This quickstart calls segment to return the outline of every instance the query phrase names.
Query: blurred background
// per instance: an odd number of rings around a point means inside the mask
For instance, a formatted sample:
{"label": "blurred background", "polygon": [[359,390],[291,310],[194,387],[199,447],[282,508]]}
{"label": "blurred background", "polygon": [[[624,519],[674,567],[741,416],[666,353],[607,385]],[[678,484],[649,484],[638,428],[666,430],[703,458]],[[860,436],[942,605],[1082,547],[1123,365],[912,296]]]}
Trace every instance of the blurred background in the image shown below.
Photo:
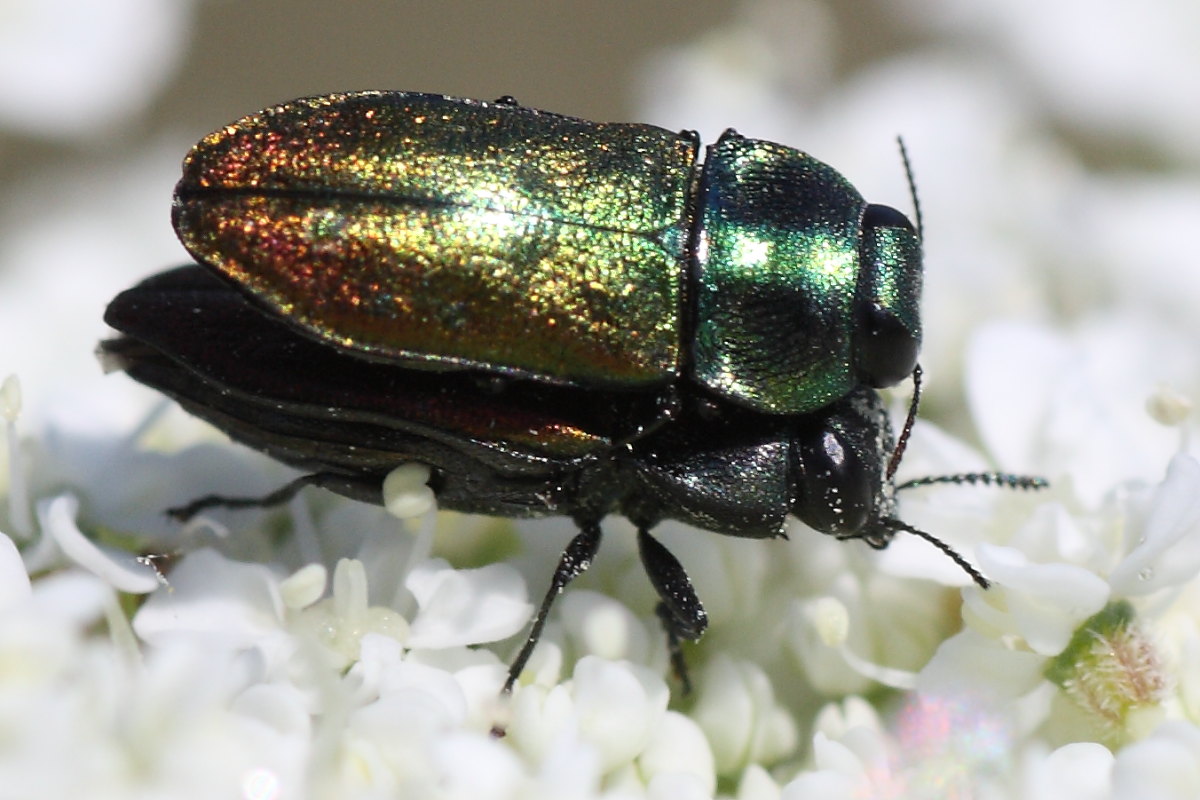
{"label": "blurred background", "polygon": [[[106,304],[119,290],[188,258],[170,228],[171,195],[183,157],[198,138],[250,112],[294,97],[351,89],[404,89],[488,99],[510,94],[526,105],[596,120],[635,121],[697,131],[710,143],[727,127],[807,151],[842,172],[870,202],[913,208],[895,137],[905,138],[925,219],[925,402],[898,478],[991,468],[1049,477],[1061,513],[1050,504],[1021,546],[1033,562],[1093,563],[1138,522],[1120,518],[1139,480],[1153,486],[1181,448],[1200,456],[1200,248],[1200,3],[1195,0],[588,0],[473,2],[463,0],[0,0],[0,381],[15,373],[21,384],[20,444],[0,454],[0,533],[32,534],[31,500],[78,495],[82,530],[133,549],[170,553],[190,535],[161,512],[206,492],[259,495],[284,483],[280,471],[122,375],[104,375],[94,356]],[[812,718],[820,698],[867,690],[869,683],[799,622],[781,639],[757,635],[772,597],[851,597],[852,647],[884,664],[917,669],[959,614],[947,595],[913,581],[892,592],[895,575],[965,580],[954,564],[914,537],[902,538],[879,558],[796,528],[790,548],[704,535],[676,526],[660,538],[683,559],[714,620],[702,652],[768,664],[777,695],[798,721]],[[61,648],[72,672],[26,670],[47,684],[21,733],[52,771],[60,766],[64,741],[86,741],[63,708],[125,708],[102,661]],[[946,538],[963,552],[994,535],[963,488],[909,493],[903,519]],[[608,536],[603,555],[582,582],[649,614],[653,592],[634,564],[634,537]],[[257,526],[243,514],[222,547],[236,557],[307,564],[303,529],[278,553],[275,524]],[[441,553],[463,566],[503,557],[511,540],[478,521],[458,524]],[[130,703],[137,731],[218,730],[156,705],[173,696],[158,683]],[[554,535],[525,536],[516,563],[531,587],[541,587],[572,526],[559,519]],[[351,553],[362,509],[343,504],[328,515],[324,554]],[[795,740],[756,734],[753,762],[794,757]],[[0,426],[19,405],[0,383]],[[903,415],[909,388],[889,393],[894,420]],[[1194,641],[1194,614],[1177,623],[1178,641]],[[975,745],[992,751],[995,731],[976,727]],[[712,741],[740,741],[714,716]],[[771,722],[755,677],[753,714]],[[82,670],[90,679],[68,687],[56,676]],[[1185,526],[1165,513],[1158,523],[1180,537]],[[394,563],[379,558],[368,566],[389,575]]]}
{"label": "blurred background", "polygon": [[[1189,397],[1197,397],[1196,344],[1200,339],[1200,273],[1193,243],[1200,216],[1200,5],[1191,0],[1151,0],[1137,4],[1051,0],[981,4],[960,0],[638,0],[479,3],[462,0],[9,0],[0,16],[0,374],[20,374],[30,419],[87,395],[96,425],[137,413],[128,398],[150,398],[128,381],[102,378],[92,356],[106,300],[137,279],[185,259],[170,228],[168,207],[180,160],[196,139],[244,114],[296,96],[363,88],[408,89],[488,99],[512,94],[523,104],[592,119],[637,121],[697,130],[710,142],[726,127],[807,150],[846,174],[870,201],[911,208],[894,137],[903,133],[912,156],[926,224],[925,365],[930,378],[926,413],[959,434],[976,435],[965,412],[974,335],[986,321],[1017,325],[992,351],[986,392],[1027,417],[1047,404],[1044,374],[1069,363],[1089,371],[1089,398],[1130,386],[1118,401],[1076,421],[1083,441],[1089,425],[1122,431],[1121,447],[1156,442],[1145,469],[1160,469],[1163,437],[1144,422],[1144,396],[1164,381]],[[1045,462],[1047,444],[1015,446],[1000,430],[980,434],[996,458],[1017,471]]]}

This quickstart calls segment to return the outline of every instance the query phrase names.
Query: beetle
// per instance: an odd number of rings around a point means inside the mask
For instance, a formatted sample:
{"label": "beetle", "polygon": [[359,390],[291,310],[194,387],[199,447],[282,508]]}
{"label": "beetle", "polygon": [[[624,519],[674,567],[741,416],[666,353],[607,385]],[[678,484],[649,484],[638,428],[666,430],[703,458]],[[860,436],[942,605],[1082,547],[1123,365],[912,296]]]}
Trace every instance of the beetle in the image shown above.
{"label": "beetle", "polygon": [[[309,484],[379,504],[383,479],[395,466],[414,461],[431,467],[430,485],[443,508],[509,517],[569,516],[580,529],[565,551],[503,690],[510,691],[536,643],[553,601],[598,552],[602,518],[616,512],[633,521],[677,669],[684,676],[678,641],[701,636],[706,615],[680,563],[649,532],[662,519],[675,519],[728,536],[781,537],[789,514],[823,532],[882,548],[902,529],[933,541],[984,586],[987,581],[947,546],[897,519],[893,476],[916,411],[916,397],[897,446],[876,388],[919,374],[921,260],[919,233],[899,210],[867,203],[839,173],[804,152],[726,132],[697,166],[698,136],[644,125],[594,123],[520,107],[509,97],[490,103],[403,92],[359,92],[296,100],[244,118],[203,139],[186,158],[172,209],[176,232],[197,263],[153,276],[113,299],[104,319],[123,335],[100,345],[107,361],[244,443],[307,473],[266,499],[203,498],[178,511],[182,518],[209,506],[278,502]],[[1039,480],[985,473],[921,481],[987,481],[1036,489]]]}

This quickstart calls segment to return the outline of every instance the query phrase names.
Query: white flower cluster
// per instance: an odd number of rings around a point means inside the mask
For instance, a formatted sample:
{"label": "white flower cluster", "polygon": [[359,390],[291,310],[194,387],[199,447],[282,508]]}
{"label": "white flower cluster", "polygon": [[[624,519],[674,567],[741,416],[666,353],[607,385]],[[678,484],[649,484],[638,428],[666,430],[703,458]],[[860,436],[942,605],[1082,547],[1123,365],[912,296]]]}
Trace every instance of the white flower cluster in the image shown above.
{"label": "white flower cluster", "polygon": [[[1200,397],[1200,255],[1193,244],[1200,213],[1200,113],[1192,78],[1200,73],[1200,20],[1191,0],[1150,0],[1128,10],[1069,0],[980,5],[953,0],[857,3],[877,18],[850,20],[841,3],[749,2],[732,25],[658,59],[646,84],[647,118],[672,127],[701,127],[709,141],[726,126],[807,149],[845,172],[870,200],[904,207],[906,192],[891,136],[902,132],[913,157],[926,222],[926,400],[900,478],[1000,468],[1047,476],[1050,490],[1026,494],[985,487],[928,486],[901,493],[901,518],[950,542],[994,582],[985,592],[926,542],[902,535],[881,554],[795,526],[784,543],[725,538],[667,523],[657,530],[687,568],[710,615],[710,631],[687,652],[695,693],[680,695],[627,524],[611,519],[596,566],[564,595],[511,698],[497,691],[571,527],[565,520],[523,523],[431,514],[420,468],[399,471],[388,485],[398,516],[312,491],[280,510],[236,512],[177,528],[161,512],[202,493],[262,494],[288,479],[279,467],[227,444],[174,408],[150,408],[125,378],[63,380],[76,363],[38,354],[26,331],[37,330],[70,236],[0,213],[0,264],[37,259],[39,276],[0,291],[0,370],[19,369],[29,403],[14,378],[0,386],[6,450],[0,460],[0,798],[114,797],[375,798],[833,798],[1195,798],[1200,793],[1200,479],[1194,405]],[[892,40],[891,57],[862,58],[854,37],[863,29]],[[53,302],[77,310],[99,281],[85,274]],[[56,123],[7,108],[5,97],[0,124],[26,130]],[[43,339],[68,341],[74,310]]]}

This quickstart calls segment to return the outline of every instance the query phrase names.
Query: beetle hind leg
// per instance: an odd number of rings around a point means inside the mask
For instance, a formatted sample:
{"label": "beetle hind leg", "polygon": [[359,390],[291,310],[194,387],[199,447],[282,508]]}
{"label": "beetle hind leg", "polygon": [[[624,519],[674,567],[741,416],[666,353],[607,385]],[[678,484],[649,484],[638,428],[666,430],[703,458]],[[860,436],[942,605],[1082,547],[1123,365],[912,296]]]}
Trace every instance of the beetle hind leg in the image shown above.
{"label": "beetle hind leg", "polygon": [[166,514],[180,522],[186,522],[202,511],[212,508],[238,509],[243,508],[267,508],[286,503],[307,486],[321,484],[326,478],[320,473],[305,475],[295,479],[266,495],[258,497],[233,497],[211,494],[197,498],[184,505],[167,509]]}
{"label": "beetle hind leg", "polygon": [[681,639],[697,640],[707,627],[707,615],[684,568],[670,551],[650,535],[646,527],[639,526],[638,535],[639,551],[645,570],[660,598],[656,613],[666,630],[668,649],[673,669],[680,680],[684,694],[690,693],[691,685],[681,647]]}
{"label": "beetle hind leg", "polygon": [[381,488],[387,471],[375,471],[365,470],[359,474],[352,475],[334,471],[327,471],[305,474],[264,495],[255,497],[236,497],[214,494],[199,497],[184,505],[167,509],[166,514],[180,522],[186,522],[199,513],[208,509],[219,508],[230,509],[269,508],[286,503],[306,487],[315,486],[360,501],[380,505],[384,503]]}

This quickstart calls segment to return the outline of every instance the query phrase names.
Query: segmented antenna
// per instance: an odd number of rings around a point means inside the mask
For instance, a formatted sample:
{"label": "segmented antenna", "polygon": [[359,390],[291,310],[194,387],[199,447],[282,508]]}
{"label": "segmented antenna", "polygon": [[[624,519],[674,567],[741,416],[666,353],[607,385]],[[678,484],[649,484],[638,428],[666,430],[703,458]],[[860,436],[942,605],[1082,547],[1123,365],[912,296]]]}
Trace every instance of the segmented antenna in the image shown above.
{"label": "segmented antenna", "polygon": [[[938,484],[981,485],[1020,490],[1041,490],[1049,487],[1049,482],[1045,478],[998,472],[982,472],[923,477],[910,480],[895,487],[897,491]],[[897,519],[890,517],[879,521],[882,527],[893,532],[903,531],[919,536],[939,549],[959,566],[982,588],[988,589],[991,583],[962,556],[948,544],[931,534],[911,526]],[[886,475],[888,481],[892,480],[905,452],[915,421],[919,406],[923,372],[919,364],[914,367],[912,376],[914,388],[905,422],[888,465]]]}
{"label": "segmented antenna", "polygon": [[976,584],[985,589],[990,588],[990,581],[961,555],[948,544],[933,535],[909,525],[899,520],[890,518],[881,522],[888,529],[894,531],[903,531],[919,536],[940,550],[969,575]]}
{"label": "segmented antenna", "polygon": [[975,485],[993,486],[1017,490],[1041,490],[1049,487],[1049,482],[1044,478],[1033,476],[1026,476],[1000,472],[986,472],[982,473],[966,473],[936,476],[928,476],[907,481],[897,486],[896,491],[938,484]]}
{"label": "segmented antenna", "polygon": [[916,191],[914,175],[909,157],[902,137],[897,135],[897,141],[903,162],[912,200],[917,230],[919,238],[923,241],[924,237],[923,232],[923,220],[921,208],[918,196]]}
{"label": "segmented antenna", "polygon": [[886,479],[891,480],[898,468],[904,453],[914,425],[919,405],[923,371],[918,362],[912,374],[914,388],[905,422],[897,441],[886,471]]}

